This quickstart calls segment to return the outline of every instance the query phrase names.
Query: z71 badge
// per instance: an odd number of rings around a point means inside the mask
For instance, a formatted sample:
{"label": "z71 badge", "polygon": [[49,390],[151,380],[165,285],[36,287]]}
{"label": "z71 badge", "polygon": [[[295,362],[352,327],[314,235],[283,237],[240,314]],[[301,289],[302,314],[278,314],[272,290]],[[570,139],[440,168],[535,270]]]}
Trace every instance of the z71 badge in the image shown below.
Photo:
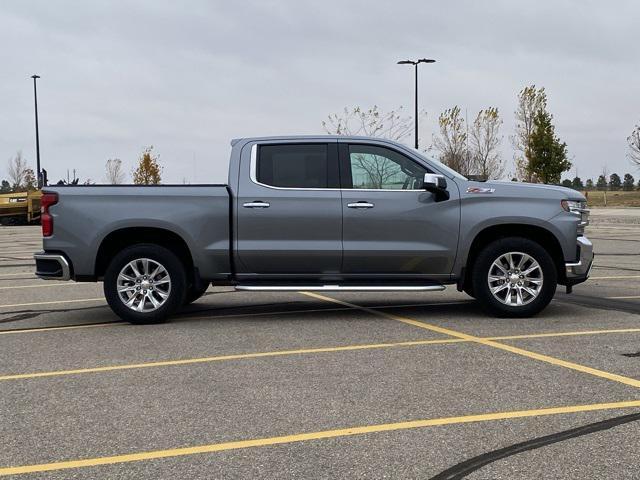
{"label": "z71 badge", "polygon": [[481,194],[494,193],[496,189],[492,188],[474,187],[468,187],[466,191],[466,193],[477,193]]}

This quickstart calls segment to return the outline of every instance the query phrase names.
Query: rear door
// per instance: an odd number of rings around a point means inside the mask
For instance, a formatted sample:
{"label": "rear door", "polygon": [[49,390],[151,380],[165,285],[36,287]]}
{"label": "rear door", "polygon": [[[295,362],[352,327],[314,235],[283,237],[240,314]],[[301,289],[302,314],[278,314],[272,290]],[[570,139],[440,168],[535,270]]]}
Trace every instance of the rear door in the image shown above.
{"label": "rear door", "polygon": [[342,186],[343,236],[343,274],[385,274],[398,276],[448,275],[452,270],[456,254],[459,228],[459,197],[456,185],[449,179],[450,200],[436,202],[433,194],[422,189],[424,174],[431,171],[427,167],[397,150],[380,145],[361,143],[350,143],[340,140],[340,155]]}
{"label": "rear door", "polygon": [[256,143],[243,148],[237,200],[237,254],[240,262],[236,266],[239,274],[302,275],[336,274],[340,272],[342,257],[342,215],[337,146],[336,140],[304,141],[292,143]]}

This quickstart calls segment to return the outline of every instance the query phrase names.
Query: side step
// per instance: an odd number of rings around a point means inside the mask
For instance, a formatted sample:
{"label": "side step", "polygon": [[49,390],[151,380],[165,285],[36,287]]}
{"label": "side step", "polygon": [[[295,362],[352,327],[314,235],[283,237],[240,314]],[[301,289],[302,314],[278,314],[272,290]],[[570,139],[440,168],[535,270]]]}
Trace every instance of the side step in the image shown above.
{"label": "side step", "polygon": [[437,284],[425,285],[351,285],[347,284],[343,285],[336,284],[322,285],[278,285],[256,284],[235,285],[235,290],[246,291],[440,291],[445,290],[445,286]]}

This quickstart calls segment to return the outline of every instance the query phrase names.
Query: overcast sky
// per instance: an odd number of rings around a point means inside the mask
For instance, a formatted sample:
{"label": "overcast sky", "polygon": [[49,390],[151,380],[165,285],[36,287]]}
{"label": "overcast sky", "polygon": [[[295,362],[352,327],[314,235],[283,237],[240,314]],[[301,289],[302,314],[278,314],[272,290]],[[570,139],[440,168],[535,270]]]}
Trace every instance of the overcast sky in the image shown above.
{"label": "overcast sky", "polygon": [[566,144],[580,177],[595,177],[606,164],[611,172],[639,174],[626,159],[626,138],[640,118],[640,65],[638,61],[640,3],[636,1],[430,1],[201,1],[53,1],[3,0],[0,6],[0,177],[5,177],[7,160],[20,149],[35,168],[32,74],[42,75],[38,83],[42,164],[52,183],[66,176],[66,169],[76,169],[80,178],[103,182],[106,159],[121,158],[129,174],[142,148],[153,144],[164,166],[163,182],[225,182],[230,138],[246,136],[323,133],[320,121],[347,105],[378,106],[385,110],[402,105],[411,110],[413,99],[412,70],[395,62],[402,58],[432,57],[439,63],[421,67],[421,106],[429,115],[421,131],[422,143],[430,145],[439,112],[456,104],[472,118],[479,109],[496,105],[503,116],[503,154],[512,171],[512,149],[508,138],[513,132],[517,92],[528,83],[546,87],[557,133]]}

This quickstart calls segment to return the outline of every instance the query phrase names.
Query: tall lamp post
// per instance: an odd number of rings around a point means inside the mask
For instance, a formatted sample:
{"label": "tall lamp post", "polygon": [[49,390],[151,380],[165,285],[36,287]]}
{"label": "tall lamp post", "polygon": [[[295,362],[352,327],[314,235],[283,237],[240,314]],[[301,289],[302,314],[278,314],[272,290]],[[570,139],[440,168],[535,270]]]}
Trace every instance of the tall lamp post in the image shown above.
{"label": "tall lamp post", "polygon": [[415,130],[415,149],[418,149],[418,65],[421,63],[435,63],[435,59],[429,59],[423,58],[416,60],[404,60],[396,62],[399,64],[405,64],[414,65],[415,71],[415,110],[414,114],[415,124],[414,128]]}
{"label": "tall lamp post", "polygon": [[37,99],[37,91],[36,80],[41,77],[37,75],[32,75],[34,90],[35,121],[36,143],[37,174],[37,179],[38,189],[42,189],[43,184],[40,161],[39,138],[38,114]]}

